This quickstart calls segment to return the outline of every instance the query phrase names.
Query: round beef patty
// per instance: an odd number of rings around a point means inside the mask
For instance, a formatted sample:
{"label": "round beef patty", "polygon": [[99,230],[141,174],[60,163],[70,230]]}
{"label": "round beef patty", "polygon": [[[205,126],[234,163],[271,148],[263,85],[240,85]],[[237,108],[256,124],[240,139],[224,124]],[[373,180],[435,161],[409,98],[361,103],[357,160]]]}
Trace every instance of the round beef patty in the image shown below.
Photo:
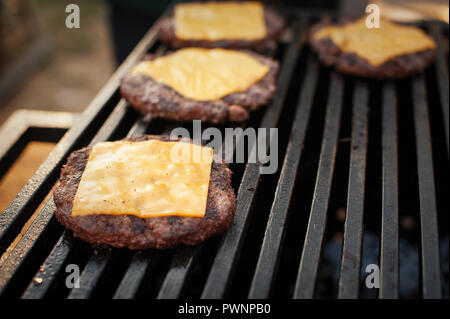
{"label": "round beef patty", "polygon": [[[250,111],[256,110],[270,101],[276,92],[276,79],[279,67],[278,61],[248,51],[244,51],[261,63],[268,66],[269,70],[263,78],[243,92],[238,92],[230,94],[218,100],[204,101],[199,101],[183,96],[170,87],[143,74],[128,74],[122,80],[120,90],[122,95],[136,110],[144,115],[148,118],[163,118],[180,121],[200,120],[213,123],[222,123],[227,121],[238,122],[242,122],[248,119]],[[148,55],[143,59],[148,60],[153,60],[158,57],[154,55]]]}
{"label": "round beef patty", "polygon": [[249,49],[264,53],[272,53],[276,48],[276,39],[284,28],[285,24],[285,20],[280,16],[271,8],[265,7],[264,10],[264,17],[266,25],[266,35],[264,38],[256,40],[238,40],[240,39],[214,41],[206,40],[187,40],[177,38],[175,32],[175,19],[172,12],[168,17],[162,18],[158,24],[160,40],[174,48],[191,47],[218,48]]}
{"label": "round beef patty", "polygon": [[[206,211],[204,218],[171,216],[163,217],[142,218],[132,215],[108,215],[72,216],[73,201],[90,153],[92,148],[87,147],[73,152],[68,158],[67,163],[63,166],[59,180],[60,184],[53,192],[54,203],[56,207],[55,216],[64,226],[73,231],[75,236],[93,244],[105,244],[117,247],[127,247],[131,249],[142,249],[155,248],[162,249],[172,247],[179,244],[194,245],[201,243],[207,238],[226,230],[234,216],[236,204],[235,194],[231,186],[231,171],[226,163],[222,161],[213,161],[212,163]],[[140,137],[127,139],[133,141],[143,141],[151,139],[170,141],[170,136],[158,136],[146,135]]]}
{"label": "round beef patty", "polygon": [[428,67],[433,61],[435,57],[435,50],[429,50],[395,57],[390,59],[380,66],[374,66],[363,58],[355,54],[341,51],[339,47],[333,43],[332,39],[326,38],[318,39],[314,37],[314,34],[324,27],[331,25],[331,23],[323,22],[312,27],[309,35],[310,43],[318,54],[319,58],[324,65],[334,67],[340,72],[352,75],[366,77],[371,77],[380,79],[385,78],[403,78],[422,71]]}

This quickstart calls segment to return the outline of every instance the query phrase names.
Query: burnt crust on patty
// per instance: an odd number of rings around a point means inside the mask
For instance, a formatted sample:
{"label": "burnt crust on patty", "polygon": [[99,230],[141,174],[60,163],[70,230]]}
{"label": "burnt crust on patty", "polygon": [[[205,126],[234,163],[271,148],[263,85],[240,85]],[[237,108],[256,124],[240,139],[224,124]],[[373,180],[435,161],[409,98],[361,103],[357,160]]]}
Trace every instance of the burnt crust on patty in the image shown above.
{"label": "burnt crust on patty", "polygon": [[[339,47],[329,38],[318,39],[314,37],[315,33],[324,27],[331,25],[329,22],[321,22],[311,28],[309,35],[310,44],[317,53],[321,61],[325,66],[332,67],[341,72],[347,74],[364,77],[369,77],[381,79],[386,78],[403,78],[421,72],[429,66],[434,61],[435,55],[435,50],[427,50],[415,53],[395,57],[390,59],[380,66],[374,66],[365,59],[353,53],[342,52]],[[336,25],[343,25],[341,24],[333,24]]]}
{"label": "burnt crust on patty", "polygon": [[[145,249],[152,248],[163,249],[172,247],[179,244],[194,245],[201,243],[207,238],[226,230],[234,217],[236,205],[235,195],[231,185],[231,171],[224,161],[215,159],[212,163],[206,211],[204,218],[171,216],[163,217],[142,218],[132,215],[94,215],[72,217],[73,202],[92,147],[87,147],[73,152],[67,159],[67,163],[63,166],[59,180],[60,184],[53,192],[54,203],[56,207],[55,216],[64,226],[73,231],[74,235],[92,244],[104,244],[116,247],[127,247],[131,249]],[[139,137],[127,139],[133,141],[143,141],[153,139],[165,141],[171,140],[169,136],[144,135]]]}
{"label": "burnt crust on patty", "polygon": [[[243,51],[251,56],[261,63],[269,67],[268,73],[259,81],[251,86],[245,92],[235,92],[217,100],[205,101],[199,101],[181,95],[169,86],[157,81],[146,75],[142,74],[128,74],[122,80],[120,90],[123,97],[139,112],[149,118],[164,118],[179,121],[183,121],[200,120],[213,123],[223,123],[228,121],[235,122],[242,122],[248,120],[250,111],[256,110],[270,101],[276,92],[276,79],[279,67],[278,62],[274,60],[249,51]],[[159,56],[153,55],[147,55],[143,60],[154,60]]]}
{"label": "burnt crust on patty", "polygon": [[253,40],[231,39],[215,41],[205,40],[187,40],[177,38],[175,32],[175,20],[173,10],[170,15],[161,19],[158,23],[159,34],[161,41],[168,43],[172,48],[193,47],[216,48],[251,49],[263,53],[272,53],[276,48],[276,39],[285,27],[285,20],[274,10],[268,7],[264,7],[264,17],[266,25],[266,35],[263,39]]}

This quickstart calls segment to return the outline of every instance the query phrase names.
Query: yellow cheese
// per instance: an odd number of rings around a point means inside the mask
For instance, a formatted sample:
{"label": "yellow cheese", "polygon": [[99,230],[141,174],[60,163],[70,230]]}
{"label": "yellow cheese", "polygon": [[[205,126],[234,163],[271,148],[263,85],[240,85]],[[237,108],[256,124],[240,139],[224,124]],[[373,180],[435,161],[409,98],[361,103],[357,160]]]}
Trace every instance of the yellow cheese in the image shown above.
{"label": "yellow cheese", "polygon": [[403,26],[385,21],[380,21],[380,28],[367,28],[365,21],[365,17],[354,22],[341,26],[333,26],[325,27],[318,31],[315,35],[318,39],[329,38],[344,52],[353,53],[366,60],[374,66],[380,66],[390,59],[398,56],[415,53],[430,49],[435,49],[435,42],[420,29],[412,26]]}
{"label": "yellow cheese", "polygon": [[183,142],[165,142],[154,140],[139,142],[122,141],[99,143],[93,147],[76,193],[72,210],[72,216],[83,216],[97,214],[120,215],[134,215],[142,218],[175,215],[179,216],[204,217],[206,207],[213,154],[213,149]]}
{"label": "yellow cheese", "polygon": [[243,40],[257,40],[266,37],[266,26],[264,16],[264,8],[262,4],[257,2],[208,2],[206,3],[189,3],[176,5],[175,10],[175,34],[177,38],[187,40],[207,40],[211,41],[236,39]]}
{"label": "yellow cheese", "polygon": [[152,61],[141,61],[132,71],[132,73],[141,73],[149,76],[156,81],[161,82],[169,86],[182,95],[192,99],[201,101],[216,100],[232,93],[246,91],[249,87],[263,78],[269,70],[269,67],[261,63],[247,53],[237,51],[221,49],[188,48],[179,50],[172,54],[158,58]]}

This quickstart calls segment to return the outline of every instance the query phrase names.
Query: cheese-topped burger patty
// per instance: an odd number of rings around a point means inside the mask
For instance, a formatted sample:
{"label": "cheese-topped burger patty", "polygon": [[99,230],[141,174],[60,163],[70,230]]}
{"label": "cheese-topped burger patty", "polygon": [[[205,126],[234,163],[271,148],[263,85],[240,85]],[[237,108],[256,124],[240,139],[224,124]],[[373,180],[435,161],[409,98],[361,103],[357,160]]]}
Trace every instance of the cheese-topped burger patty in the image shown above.
{"label": "cheese-topped burger patty", "polygon": [[285,26],[285,21],[273,9],[269,8],[258,2],[195,2],[191,3],[184,3],[176,5],[172,13],[167,17],[162,19],[159,24],[160,39],[175,48],[190,47],[199,47],[214,48],[218,47],[240,49],[250,49],[265,52],[273,51],[276,47],[276,39]]}
{"label": "cheese-topped burger patty", "polygon": [[379,78],[402,78],[422,71],[434,61],[436,44],[427,34],[417,27],[400,25],[381,20],[379,28],[368,28],[365,23],[365,17],[361,19],[347,23],[333,24],[326,22],[319,23],[312,28],[310,34],[310,44],[314,48],[323,64],[327,66],[334,66],[338,71],[348,74],[359,76]]}
{"label": "cheese-topped burger patty", "polygon": [[276,78],[280,64],[272,59],[251,52],[220,49],[186,48],[158,57],[150,54],[122,79],[120,90],[122,95],[136,110],[150,118],[157,117],[181,121],[201,120],[213,123],[221,123],[229,121],[240,122],[247,120],[251,111],[255,110],[268,103],[276,93]]}
{"label": "cheese-topped burger patty", "polygon": [[[205,209],[202,217],[193,217],[178,215],[163,216],[169,211],[162,205],[164,200],[168,200],[182,192],[188,192],[197,181],[186,181],[184,185],[173,185],[174,191],[167,189],[168,185],[155,180],[155,176],[147,176],[148,182],[137,180],[145,174],[136,174],[136,181],[131,177],[137,188],[131,189],[122,189],[128,180],[122,176],[118,176],[124,181],[116,185],[110,181],[118,181],[95,171],[95,166],[119,154],[114,150],[110,155],[110,150],[98,150],[95,158],[96,162],[89,156],[93,151],[93,147],[87,147],[73,152],[68,158],[62,169],[60,179],[60,185],[54,190],[53,195],[56,208],[55,216],[64,226],[73,231],[75,236],[93,244],[105,244],[117,247],[127,247],[131,249],[168,248],[180,244],[195,245],[214,235],[222,232],[227,229],[234,216],[236,202],[235,195],[231,186],[231,172],[225,162],[217,159],[210,163],[210,172]],[[146,135],[140,137],[123,140],[136,143],[150,141],[170,142],[170,136],[160,136]],[[120,166],[133,167],[133,163],[125,162],[122,165],[120,159],[107,165],[109,169],[124,169]],[[118,211],[126,211],[131,207],[140,207],[141,211],[128,214],[111,211],[115,206]],[[126,194],[143,191],[138,197],[115,195],[121,193]],[[173,165],[163,166],[161,173],[165,175]],[[86,169],[90,170],[89,174],[84,176],[84,187],[79,186]],[[150,210],[156,207],[160,207],[161,215]],[[106,178],[106,184],[95,183]],[[108,197],[108,186],[114,193]],[[150,190],[158,187],[162,188],[155,193]],[[153,172],[161,170],[158,162],[156,168]],[[151,213],[158,217],[139,217],[144,215],[151,216]],[[141,157],[144,164],[146,159]],[[155,195],[162,198],[150,197]],[[102,211],[102,205],[106,212]],[[154,201],[156,206],[152,207]]]}

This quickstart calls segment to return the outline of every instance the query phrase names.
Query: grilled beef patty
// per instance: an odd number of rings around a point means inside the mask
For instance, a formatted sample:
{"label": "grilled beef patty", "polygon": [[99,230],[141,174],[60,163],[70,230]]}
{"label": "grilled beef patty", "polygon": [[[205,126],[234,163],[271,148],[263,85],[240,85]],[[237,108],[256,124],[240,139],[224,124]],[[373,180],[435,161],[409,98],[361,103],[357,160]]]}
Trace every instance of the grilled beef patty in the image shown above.
{"label": "grilled beef patty", "polygon": [[[201,243],[207,238],[226,230],[233,218],[235,211],[236,200],[231,184],[231,171],[226,163],[222,161],[213,161],[212,165],[207,202],[206,213],[204,218],[171,216],[165,217],[142,218],[132,215],[94,215],[72,217],[72,211],[73,201],[90,153],[92,148],[87,147],[73,152],[69,157],[61,172],[60,184],[53,192],[54,203],[56,207],[55,216],[64,226],[73,231],[75,236],[93,244],[105,244],[117,247],[127,247],[131,249],[142,249],[155,248],[162,249],[172,247],[179,244],[194,245]],[[152,139],[167,141],[171,140],[169,136],[158,136],[146,135],[140,137],[128,139],[134,141],[142,141]]]}
{"label": "grilled beef patty", "polygon": [[422,71],[428,67],[433,61],[435,57],[435,50],[429,50],[395,57],[390,59],[383,64],[376,67],[372,65],[365,59],[355,54],[341,51],[339,47],[335,45],[331,39],[327,38],[318,39],[313,36],[322,28],[331,25],[327,22],[322,22],[312,27],[309,36],[311,45],[318,54],[319,58],[324,65],[334,67],[340,72],[356,76],[371,77],[380,79],[385,78],[403,78]]}
{"label": "grilled beef patty", "polygon": [[264,15],[266,26],[266,37],[256,40],[223,40],[219,41],[199,40],[186,40],[177,38],[175,32],[175,20],[173,13],[167,17],[161,19],[161,20],[158,24],[160,39],[174,48],[191,47],[220,48],[247,49],[251,49],[263,53],[272,53],[276,48],[276,39],[283,29],[285,25],[285,20],[276,13],[273,9],[265,7],[264,10]]}
{"label": "grilled beef patty", "polygon": [[[249,117],[249,112],[255,110],[268,103],[272,98],[276,91],[276,78],[279,66],[278,62],[272,59],[247,51],[245,52],[270,68],[267,74],[259,81],[251,86],[244,92],[238,92],[230,94],[218,100],[206,101],[199,101],[183,96],[170,87],[143,74],[128,74],[122,80],[120,90],[122,95],[135,109],[149,118],[155,118],[157,117],[181,121],[201,120],[213,123],[222,123],[227,121],[240,122],[247,120]],[[152,60],[158,57],[154,55],[148,55],[143,59],[148,60]]]}

